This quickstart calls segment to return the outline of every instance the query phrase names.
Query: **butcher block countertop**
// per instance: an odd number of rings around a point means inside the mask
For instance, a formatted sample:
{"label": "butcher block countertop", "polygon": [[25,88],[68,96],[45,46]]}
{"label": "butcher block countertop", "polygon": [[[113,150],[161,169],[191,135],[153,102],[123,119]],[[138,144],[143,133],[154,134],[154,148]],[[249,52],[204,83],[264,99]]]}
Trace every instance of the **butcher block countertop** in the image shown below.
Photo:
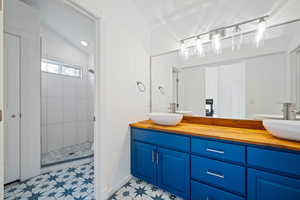
{"label": "butcher block countertop", "polygon": [[[199,120],[188,120],[184,119],[179,125],[175,126],[163,126],[154,124],[152,121],[149,120],[133,123],[129,125],[132,127],[144,129],[155,130],[172,133],[176,133],[186,135],[205,137],[237,142],[259,145],[285,149],[291,150],[300,151],[300,142],[298,142],[280,139],[273,136],[267,131],[262,127],[262,122],[256,121],[247,121],[251,123],[246,123],[246,125],[236,126],[241,120],[238,120],[237,123],[232,123],[232,120],[226,120],[229,121],[234,125],[231,128],[230,125],[225,123],[224,126],[220,126],[223,122],[218,121],[218,123],[207,123],[207,120],[203,121]],[[246,127],[248,128],[239,128],[241,127]],[[253,126],[253,129],[249,127]],[[244,123],[242,120],[242,124]]]}

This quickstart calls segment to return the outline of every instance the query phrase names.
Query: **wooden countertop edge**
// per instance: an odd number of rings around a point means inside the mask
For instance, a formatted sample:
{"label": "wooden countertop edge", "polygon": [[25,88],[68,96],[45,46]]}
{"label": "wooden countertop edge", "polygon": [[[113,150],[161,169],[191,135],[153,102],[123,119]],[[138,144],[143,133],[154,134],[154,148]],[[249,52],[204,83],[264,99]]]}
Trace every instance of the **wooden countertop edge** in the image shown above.
{"label": "wooden countertop edge", "polygon": [[[199,132],[196,133],[192,131],[181,130],[175,129],[177,127],[165,126],[161,126],[149,123],[149,120],[133,123],[131,123],[130,126],[131,127],[150,130],[155,130],[170,133],[193,136],[198,137],[203,137],[228,141],[243,143],[261,146],[264,146],[277,148],[290,150],[295,151],[300,151],[300,142],[291,141],[287,140],[280,139],[273,136],[268,132],[264,130],[248,129],[242,128],[236,128],[232,127],[233,131],[235,129],[243,130],[244,129],[249,131],[250,130],[254,133],[260,134],[264,134],[265,139],[270,140],[276,140],[276,143],[271,141],[270,142],[256,141],[249,139],[242,138],[242,139],[238,138],[226,137],[217,135],[201,133]],[[206,126],[212,127],[215,125],[203,125]],[[225,128],[229,129],[231,127],[220,127]],[[219,125],[215,127],[220,128]],[[201,126],[201,123],[197,125]],[[268,137],[273,137],[271,138],[266,138]]]}

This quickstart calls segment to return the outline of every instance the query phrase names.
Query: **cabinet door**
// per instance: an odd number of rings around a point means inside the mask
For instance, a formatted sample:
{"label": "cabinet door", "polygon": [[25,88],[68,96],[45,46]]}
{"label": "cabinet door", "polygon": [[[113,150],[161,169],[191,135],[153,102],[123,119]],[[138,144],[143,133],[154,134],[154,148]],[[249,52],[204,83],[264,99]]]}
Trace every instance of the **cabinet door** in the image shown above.
{"label": "cabinet door", "polygon": [[153,184],[156,184],[156,165],[155,158],[156,150],[156,146],[151,145],[137,142],[133,142],[132,147],[132,173],[133,175],[146,181]]}
{"label": "cabinet door", "polygon": [[190,185],[189,181],[190,177],[190,167],[189,154],[160,148],[158,148],[157,165],[158,163],[158,186],[174,194],[188,199],[190,190]]}
{"label": "cabinet door", "polygon": [[295,179],[268,173],[252,169],[248,169],[248,200],[300,200],[300,181]]}

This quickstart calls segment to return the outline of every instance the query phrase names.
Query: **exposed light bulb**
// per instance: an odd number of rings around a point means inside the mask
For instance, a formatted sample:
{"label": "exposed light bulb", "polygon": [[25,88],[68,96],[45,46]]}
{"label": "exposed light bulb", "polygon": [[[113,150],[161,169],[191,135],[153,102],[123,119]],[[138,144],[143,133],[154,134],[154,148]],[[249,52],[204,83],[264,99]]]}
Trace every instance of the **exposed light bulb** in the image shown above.
{"label": "exposed light bulb", "polygon": [[243,41],[243,34],[241,28],[238,26],[236,26],[233,32],[232,41],[232,48],[233,52],[235,50],[239,50],[241,48]]}
{"label": "exposed light bulb", "polygon": [[220,54],[221,52],[221,37],[220,33],[215,33],[214,35],[213,33],[212,40],[212,47],[214,50],[216,54]]}
{"label": "exposed light bulb", "polygon": [[196,42],[196,55],[201,56],[201,57],[204,56],[204,50],[203,43],[200,37],[197,37]]}
{"label": "exposed light bulb", "polygon": [[256,46],[259,47],[261,43],[264,38],[266,29],[267,28],[266,24],[266,20],[265,22],[264,18],[261,18],[259,21],[257,28],[256,36],[255,38]]}
{"label": "exposed light bulb", "polygon": [[79,42],[81,43],[81,45],[85,47],[87,47],[89,45],[88,42],[87,42],[83,40]]}
{"label": "exposed light bulb", "polygon": [[184,42],[185,41],[181,41],[180,54],[184,59],[188,59],[189,57],[189,50]]}

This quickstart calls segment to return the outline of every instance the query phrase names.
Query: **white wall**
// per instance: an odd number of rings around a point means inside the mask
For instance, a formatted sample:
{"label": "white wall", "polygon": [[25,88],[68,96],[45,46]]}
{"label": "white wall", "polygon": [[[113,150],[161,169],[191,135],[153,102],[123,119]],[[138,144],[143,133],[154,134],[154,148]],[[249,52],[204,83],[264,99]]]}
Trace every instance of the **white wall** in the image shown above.
{"label": "white wall", "polygon": [[[0,110],[4,111],[3,110],[3,88],[3,79],[4,81],[3,72],[3,12],[4,11],[0,10]],[[0,124],[0,199],[3,199],[3,193],[4,175],[4,168],[3,170],[4,164],[4,147],[3,138],[4,140],[3,133],[3,121],[1,121]],[[1,4],[2,1],[0,3]]]}
{"label": "white wall", "polygon": [[22,113],[21,122],[21,178],[22,180],[39,174],[40,170],[40,32],[39,28],[40,24],[39,18],[37,12],[33,9],[25,4],[17,0],[10,0],[5,2],[4,6],[5,12],[4,11],[5,17],[5,31],[21,36],[21,41],[22,47],[21,51],[22,55],[21,60],[21,115]]}
{"label": "white wall", "polygon": [[183,70],[182,73],[182,79],[179,84],[182,84],[181,91],[179,94],[181,100],[180,107],[182,110],[193,111],[193,114],[199,116],[205,116],[205,96],[206,98],[205,91],[205,68],[201,67],[198,67],[194,68],[189,68]]}
{"label": "white wall", "polygon": [[[149,80],[148,26],[147,26],[131,0],[125,0],[121,1],[113,0],[76,0],[76,2],[88,9],[101,16],[101,47],[100,51],[101,55],[101,61],[100,74],[97,70],[97,91],[96,116],[97,122],[95,134],[95,152],[96,186],[95,190],[97,199],[107,199],[109,195],[127,181],[130,176],[130,136],[128,124],[135,121],[146,119],[149,106],[148,98]],[[146,92],[142,93],[138,92],[136,85],[136,80],[144,82],[146,86]]]}
{"label": "white wall", "polygon": [[246,61],[246,112],[247,118],[252,118],[256,114],[282,114],[281,109],[282,107],[281,102],[287,101],[288,97],[286,96],[287,84],[286,76],[287,71],[286,62],[286,54],[281,54],[273,55],[250,59]]}
{"label": "white wall", "polygon": [[[174,95],[173,86],[174,82],[173,78],[173,67],[177,66],[178,64],[178,58],[177,53],[171,53],[173,54],[168,54],[161,56],[153,57],[151,62],[152,62],[152,95],[152,112],[168,112],[168,110],[169,104],[173,102],[175,94]],[[164,87],[162,91],[157,88],[161,86],[162,87]]]}
{"label": "white wall", "polygon": [[79,49],[73,46],[67,41],[62,38],[56,33],[46,27],[42,27],[42,57],[62,62],[66,64],[74,65],[80,67],[82,71],[82,78],[77,78],[65,76],[42,72],[42,153],[47,152],[71,145],[83,143],[89,141],[93,141],[93,126],[94,106],[93,75],[87,71],[89,64],[89,56]]}

